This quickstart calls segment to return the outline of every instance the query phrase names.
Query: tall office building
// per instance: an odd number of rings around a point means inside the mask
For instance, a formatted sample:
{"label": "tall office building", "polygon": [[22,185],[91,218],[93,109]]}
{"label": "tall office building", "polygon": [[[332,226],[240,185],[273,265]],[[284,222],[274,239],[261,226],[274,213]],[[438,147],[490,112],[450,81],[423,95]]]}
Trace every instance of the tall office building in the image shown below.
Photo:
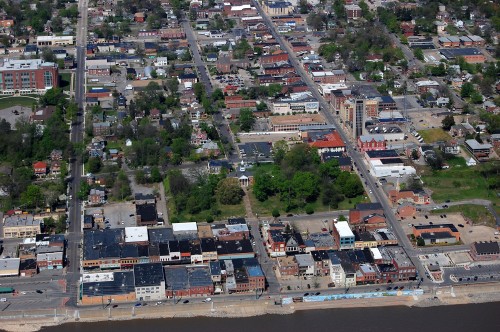
{"label": "tall office building", "polygon": [[353,136],[356,140],[358,137],[363,135],[363,132],[365,120],[365,100],[361,99],[356,99],[355,102],[355,108],[353,114],[353,120],[352,122]]}

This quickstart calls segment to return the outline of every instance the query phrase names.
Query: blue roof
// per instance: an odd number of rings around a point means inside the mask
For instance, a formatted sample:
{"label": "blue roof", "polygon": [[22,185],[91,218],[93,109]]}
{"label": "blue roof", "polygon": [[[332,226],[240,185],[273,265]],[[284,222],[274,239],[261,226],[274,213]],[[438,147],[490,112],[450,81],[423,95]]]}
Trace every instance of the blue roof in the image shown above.
{"label": "blue roof", "polygon": [[387,103],[395,103],[394,99],[390,96],[383,96],[381,97],[380,97],[382,102]]}
{"label": "blue roof", "polygon": [[249,277],[263,277],[264,275],[262,270],[260,266],[248,266],[246,267]]}
{"label": "blue roof", "polygon": [[268,3],[268,7],[271,8],[286,8],[291,6],[293,5],[289,2],[281,1],[280,2],[276,2]]}

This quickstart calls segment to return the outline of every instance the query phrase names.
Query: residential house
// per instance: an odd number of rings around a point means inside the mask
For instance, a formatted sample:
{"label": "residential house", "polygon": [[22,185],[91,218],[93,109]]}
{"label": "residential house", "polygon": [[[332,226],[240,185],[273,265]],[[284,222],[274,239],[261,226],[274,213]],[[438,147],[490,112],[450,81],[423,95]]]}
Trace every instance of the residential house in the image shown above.
{"label": "residential house", "polygon": [[393,205],[402,204],[406,202],[411,203],[418,205],[430,204],[430,195],[423,191],[412,190],[408,189],[409,190],[390,190],[388,194],[389,195],[389,199]]}
{"label": "residential house", "polygon": [[44,177],[47,173],[47,163],[40,161],[33,163],[33,169],[35,176],[39,177]]}
{"label": "residential house", "polygon": [[106,203],[106,194],[104,190],[96,189],[91,189],[89,194],[88,197],[88,201],[90,205],[98,205]]}
{"label": "residential house", "polygon": [[449,154],[456,155],[460,153],[460,147],[457,141],[455,140],[451,140],[446,142],[441,146],[442,151],[446,154]]}

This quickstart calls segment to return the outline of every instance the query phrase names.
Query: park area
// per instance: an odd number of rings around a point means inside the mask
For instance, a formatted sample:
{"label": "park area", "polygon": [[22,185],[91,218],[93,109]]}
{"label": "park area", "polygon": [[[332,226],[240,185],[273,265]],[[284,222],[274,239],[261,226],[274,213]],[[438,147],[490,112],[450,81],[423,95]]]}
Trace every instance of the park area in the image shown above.
{"label": "park area", "polygon": [[[286,202],[280,200],[279,196],[273,196],[264,201],[257,200],[252,190],[249,190],[250,199],[253,213],[259,216],[272,216],[272,213],[276,208],[282,217],[283,216],[289,213],[294,214],[302,214],[307,213],[306,207],[296,207],[286,212]],[[314,212],[324,212],[338,210],[348,210],[355,207],[356,204],[361,203],[369,202],[369,199],[364,194],[350,199],[346,198],[338,203],[338,208],[334,209],[330,206],[322,204],[321,199],[307,204],[312,210]]]}
{"label": "park area", "polygon": [[432,143],[440,141],[449,141],[452,137],[442,129],[440,128],[435,128],[433,129],[419,130],[418,132],[423,139],[425,143]]}

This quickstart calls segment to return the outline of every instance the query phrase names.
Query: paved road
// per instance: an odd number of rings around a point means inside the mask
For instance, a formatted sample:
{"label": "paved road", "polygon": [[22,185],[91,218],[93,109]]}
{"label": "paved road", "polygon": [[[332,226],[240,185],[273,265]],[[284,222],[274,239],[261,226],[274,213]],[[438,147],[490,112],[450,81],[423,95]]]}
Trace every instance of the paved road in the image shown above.
{"label": "paved road", "polygon": [[320,94],[316,85],[307,74],[299,62],[295,54],[277,31],[271,19],[266,15],[257,1],[253,1],[253,3],[269,28],[273,36],[280,45],[282,50],[284,50],[289,54],[290,62],[295,68],[297,73],[301,76],[303,81],[307,84],[314,97],[319,101],[323,115],[325,116],[328,122],[335,125],[341,137],[346,143],[348,152],[355,164],[359,173],[363,177],[367,188],[372,191],[371,198],[373,202],[379,202],[382,206],[388,222],[389,227],[397,237],[400,243],[410,257],[413,263],[416,267],[420,275],[423,276],[425,271],[422,265],[416,257],[415,250],[406,236],[400,224],[396,219],[391,207],[382,189],[375,185],[376,180],[372,178],[364,162],[362,155],[354,150],[354,145],[349,139],[347,135],[339,124],[337,120],[330,111],[330,106]]}
{"label": "paved road", "polygon": [[194,61],[195,61],[197,70],[199,74],[201,83],[205,86],[205,90],[208,96],[210,96],[212,92],[212,87],[209,75],[208,76],[207,70],[203,61],[202,60],[198,46],[198,44],[191,26],[189,20],[183,19],[182,24],[183,28],[186,33],[186,37],[188,41]]}
{"label": "paved road", "polygon": [[[70,191],[73,198],[69,204],[69,216],[70,224],[67,235],[67,258],[68,262],[66,278],[67,284],[67,292],[70,297],[68,305],[73,306],[77,305],[78,285],[78,281],[80,277],[80,250],[78,246],[82,238],[82,207],[77,198],[78,193],[83,170],[83,166],[78,157],[71,164],[71,175],[73,184]],[[71,143],[77,143],[82,142],[83,138],[84,122],[84,118],[83,114],[84,110],[85,86],[85,57],[88,17],[88,0],[81,0],[79,3],[79,17],[77,26],[76,49],[77,62],[75,88],[75,100],[78,105],[80,113],[71,129]]]}

